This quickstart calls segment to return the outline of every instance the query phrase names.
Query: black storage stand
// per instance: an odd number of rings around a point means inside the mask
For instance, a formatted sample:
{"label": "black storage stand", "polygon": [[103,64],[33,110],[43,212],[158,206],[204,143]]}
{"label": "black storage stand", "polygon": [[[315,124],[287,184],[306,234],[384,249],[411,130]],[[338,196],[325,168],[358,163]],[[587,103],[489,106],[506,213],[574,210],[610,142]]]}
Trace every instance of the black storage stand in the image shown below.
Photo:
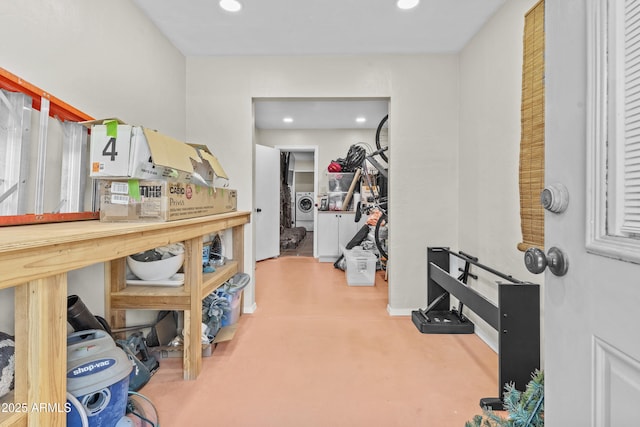
{"label": "black storage stand", "polygon": [[[499,360],[498,383],[498,398],[481,398],[480,406],[502,411],[505,384],[515,383],[516,389],[523,391],[530,380],[533,372],[540,367],[540,306],[539,285],[520,281],[481,264],[474,258],[462,252],[455,253],[444,247],[428,247],[428,308],[412,311],[412,320],[421,333],[473,333],[473,324],[462,315],[462,304],[466,306],[499,332],[498,355]],[[511,283],[497,282],[498,290],[498,302],[497,306],[466,285],[470,263]],[[450,254],[466,261],[463,274],[457,279],[448,274]],[[450,295],[455,296],[460,302],[460,310],[450,310]]]}

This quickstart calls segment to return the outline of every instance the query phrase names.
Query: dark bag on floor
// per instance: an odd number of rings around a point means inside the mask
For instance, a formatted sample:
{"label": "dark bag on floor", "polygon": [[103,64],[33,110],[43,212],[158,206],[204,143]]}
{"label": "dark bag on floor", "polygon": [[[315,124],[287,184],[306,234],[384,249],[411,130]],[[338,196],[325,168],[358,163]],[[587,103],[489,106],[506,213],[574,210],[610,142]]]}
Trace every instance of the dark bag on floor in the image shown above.
{"label": "dark bag on floor", "polygon": [[[350,241],[346,244],[346,249],[351,249],[356,246],[363,242],[367,237],[370,230],[368,224],[364,224],[359,230]],[[335,268],[346,272],[346,260],[343,253],[333,264]]]}
{"label": "dark bag on floor", "polygon": [[162,345],[167,345],[177,336],[178,318],[178,311],[160,311],[158,314],[157,319],[146,338],[146,342],[149,347],[156,347]]}
{"label": "dark bag on floor", "polygon": [[116,340],[116,345],[124,351],[131,362],[132,362],[133,368],[129,378],[129,391],[138,391],[149,381],[151,377],[159,368],[159,363],[155,357],[149,355],[148,349],[146,345],[145,340],[140,331],[132,334],[125,340]]}

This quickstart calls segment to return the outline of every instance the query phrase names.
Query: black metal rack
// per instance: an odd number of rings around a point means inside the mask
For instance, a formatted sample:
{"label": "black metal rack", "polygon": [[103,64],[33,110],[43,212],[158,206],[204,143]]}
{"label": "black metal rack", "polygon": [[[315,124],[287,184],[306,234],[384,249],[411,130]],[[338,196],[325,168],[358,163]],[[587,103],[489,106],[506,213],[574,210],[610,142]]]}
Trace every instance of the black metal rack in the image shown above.
{"label": "black metal rack", "polygon": [[[455,253],[445,247],[428,247],[428,308],[412,311],[412,320],[421,333],[473,333],[473,325],[462,313],[462,305],[466,306],[499,332],[498,354],[499,358],[498,385],[498,398],[484,398],[480,400],[480,406],[502,411],[504,390],[506,384],[514,383],[517,390],[524,390],[534,371],[540,367],[540,304],[539,285],[518,280],[479,263],[477,259],[462,252]],[[497,306],[466,285],[470,265],[474,265],[509,282],[505,283],[497,282],[498,290],[498,302]],[[465,267],[461,276],[456,279],[448,273],[450,254],[465,261]],[[454,296],[461,302],[458,310],[450,310],[450,295]]]}

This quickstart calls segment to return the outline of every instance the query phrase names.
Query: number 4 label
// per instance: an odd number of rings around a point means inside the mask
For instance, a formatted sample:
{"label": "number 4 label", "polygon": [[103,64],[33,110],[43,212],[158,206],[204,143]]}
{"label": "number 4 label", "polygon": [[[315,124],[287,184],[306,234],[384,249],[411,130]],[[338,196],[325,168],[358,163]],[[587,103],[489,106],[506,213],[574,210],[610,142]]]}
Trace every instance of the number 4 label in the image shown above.
{"label": "number 4 label", "polygon": [[115,161],[118,154],[116,150],[116,139],[115,137],[111,137],[107,142],[105,146],[102,151],[102,155],[105,156],[109,156],[111,161]]}

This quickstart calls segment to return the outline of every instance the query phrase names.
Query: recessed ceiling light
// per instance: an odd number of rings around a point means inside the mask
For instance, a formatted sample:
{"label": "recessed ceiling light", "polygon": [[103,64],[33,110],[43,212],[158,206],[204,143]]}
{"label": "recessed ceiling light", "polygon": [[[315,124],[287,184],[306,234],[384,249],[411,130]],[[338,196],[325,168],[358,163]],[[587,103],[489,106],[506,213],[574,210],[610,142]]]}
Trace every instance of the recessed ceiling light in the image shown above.
{"label": "recessed ceiling light", "polygon": [[366,118],[364,117],[357,117],[356,120],[357,123],[364,123],[366,122]]}
{"label": "recessed ceiling light", "polygon": [[397,3],[397,7],[401,9],[405,9],[405,10],[414,8],[415,7],[419,4],[419,0],[398,0]]}
{"label": "recessed ceiling light", "polygon": [[293,118],[291,117],[284,117],[283,120],[284,123],[291,123],[293,122]]}
{"label": "recessed ceiling light", "polygon": [[229,12],[237,12],[241,10],[242,9],[242,5],[239,1],[235,0],[220,0],[219,4],[222,9]]}

